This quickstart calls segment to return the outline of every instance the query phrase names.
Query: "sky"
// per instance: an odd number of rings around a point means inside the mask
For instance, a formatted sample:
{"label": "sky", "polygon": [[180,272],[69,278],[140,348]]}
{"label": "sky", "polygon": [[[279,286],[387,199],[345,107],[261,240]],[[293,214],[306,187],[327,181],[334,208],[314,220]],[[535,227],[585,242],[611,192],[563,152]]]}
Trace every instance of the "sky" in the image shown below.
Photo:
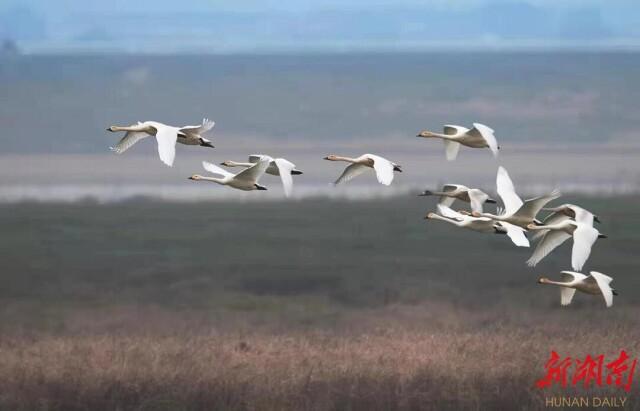
{"label": "sky", "polygon": [[635,48],[640,46],[640,7],[635,1],[573,0],[562,1],[542,0],[468,0],[448,1],[382,0],[274,1],[166,0],[108,1],[57,0],[0,0],[0,39],[14,39],[26,52],[50,52],[76,50],[85,52],[116,51],[167,53],[179,52],[294,51],[405,50],[443,48]]}

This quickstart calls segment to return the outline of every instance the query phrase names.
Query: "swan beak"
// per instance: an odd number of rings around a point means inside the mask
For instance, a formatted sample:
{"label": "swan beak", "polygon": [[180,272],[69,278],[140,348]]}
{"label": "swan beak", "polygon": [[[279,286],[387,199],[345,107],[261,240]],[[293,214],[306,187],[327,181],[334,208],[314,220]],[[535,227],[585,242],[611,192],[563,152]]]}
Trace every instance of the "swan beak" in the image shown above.
{"label": "swan beak", "polygon": [[292,170],[291,173],[293,175],[302,175],[303,173],[302,171],[298,170]]}
{"label": "swan beak", "polygon": [[201,146],[212,148],[215,148],[212,144],[211,142],[203,142],[202,141]]}
{"label": "swan beak", "polygon": [[329,157],[327,156],[322,159],[326,160],[329,160]]}
{"label": "swan beak", "polygon": [[425,191],[417,195],[420,196],[427,196],[431,195],[431,191],[425,190]]}
{"label": "swan beak", "polygon": [[105,129],[107,130],[106,131],[112,132],[111,128],[110,127]]}
{"label": "swan beak", "polygon": [[599,233],[598,238],[608,238],[608,236],[604,234],[600,234]]}
{"label": "swan beak", "polygon": [[403,171],[400,167],[402,166],[395,165],[393,169],[393,171],[401,172]]}
{"label": "swan beak", "polygon": [[496,204],[498,202],[494,199],[490,198],[486,200],[486,203],[492,204]]}
{"label": "swan beak", "polygon": [[187,180],[195,180],[197,179],[193,176],[191,176],[187,178],[189,179]]}

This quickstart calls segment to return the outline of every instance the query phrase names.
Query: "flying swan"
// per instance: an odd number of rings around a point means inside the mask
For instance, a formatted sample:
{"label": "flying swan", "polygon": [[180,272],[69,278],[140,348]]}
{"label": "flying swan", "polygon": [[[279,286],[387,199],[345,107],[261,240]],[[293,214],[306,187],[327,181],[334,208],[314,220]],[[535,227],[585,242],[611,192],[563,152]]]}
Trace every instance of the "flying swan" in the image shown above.
{"label": "flying swan", "polygon": [[447,161],[451,161],[456,159],[461,144],[462,145],[474,148],[490,148],[494,156],[497,157],[500,148],[494,135],[494,130],[487,126],[479,123],[473,123],[473,128],[469,129],[465,127],[454,125],[444,125],[444,134],[432,132],[428,130],[424,130],[418,133],[416,137],[431,138],[439,138],[443,140],[445,147]]}
{"label": "flying swan", "polygon": [[269,165],[266,170],[266,174],[277,176],[281,178],[286,198],[291,195],[293,184],[292,175],[299,175],[303,174],[302,171],[296,169],[296,165],[283,158],[273,158],[269,156],[260,154],[253,154],[249,156],[249,162],[247,163],[231,161],[229,160],[221,163],[221,165],[228,167],[251,167],[259,161],[263,159],[268,161]]}
{"label": "flying swan", "polygon": [[619,294],[610,285],[613,279],[605,274],[593,271],[590,272],[590,277],[581,273],[568,271],[561,271],[561,281],[553,281],[543,277],[538,280],[538,283],[543,284],[557,285],[561,287],[561,305],[566,306],[570,304],[572,300],[576,290],[593,295],[602,295],[605,301],[606,307],[611,307],[613,303],[613,296]]}
{"label": "flying swan", "polygon": [[579,272],[588,259],[591,252],[591,248],[598,238],[606,238],[607,236],[601,233],[591,225],[587,223],[567,219],[557,223],[548,225],[540,225],[530,224],[527,228],[532,231],[543,230],[548,230],[542,237],[537,244],[532,255],[527,262],[528,265],[533,267],[552,251],[567,240],[569,238],[573,237],[572,259],[572,268]]}
{"label": "flying swan", "polygon": [[235,175],[211,163],[204,161],[202,162],[203,168],[211,173],[220,175],[223,178],[211,177],[207,177],[195,174],[188,178],[195,181],[211,181],[222,185],[226,185],[243,191],[262,190],[267,190],[267,188],[258,184],[258,180],[265,172],[269,165],[269,160],[263,159],[252,166],[241,171]]}
{"label": "flying swan", "polygon": [[496,203],[496,200],[492,199],[489,195],[478,189],[471,189],[463,185],[457,184],[445,184],[442,189],[442,191],[434,191],[426,190],[418,196],[428,196],[432,195],[441,197],[439,203],[450,208],[456,199],[465,202],[470,203],[472,211],[483,212],[483,203]]}
{"label": "flying swan", "polygon": [[187,145],[198,145],[213,148],[211,141],[201,136],[214,127],[215,123],[209,119],[204,119],[201,125],[195,126],[176,127],[170,126],[154,121],[138,122],[137,124],[129,126],[110,126],[107,131],[114,132],[118,132],[122,131],[126,132],[124,136],[111,150],[118,154],[122,154],[129,148],[141,140],[149,136],[155,136],[157,141],[159,156],[162,162],[169,166],[172,166],[175,158],[175,146],[176,142]]}
{"label": "flying swan", "polygon": [[382,157],[371,154],[364,154],[356,158],[345,157],[336,155],[328,155],[324,160],[335,161],[343,161],[351,163],[349,166],[347,166],[339,178],[333,183],[336,185],[348,181],[361,174],[370,168],[374,168],[378,182],[384,185],[390,185],[394,177],[393,171],[403,172],[400,166]]}

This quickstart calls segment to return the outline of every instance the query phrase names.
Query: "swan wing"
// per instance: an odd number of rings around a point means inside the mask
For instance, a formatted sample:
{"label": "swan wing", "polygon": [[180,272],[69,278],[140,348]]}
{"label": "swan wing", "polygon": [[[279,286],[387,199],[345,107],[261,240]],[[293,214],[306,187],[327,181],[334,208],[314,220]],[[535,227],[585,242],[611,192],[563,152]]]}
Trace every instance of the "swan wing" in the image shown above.
{"label": "swan wing", "polygon": [[253,154],[249,155],[248,159],[250,163],[256,163],[261,160],[264,159],[268,159],[269,161],[273,160],[271,157],[263,154]]}
{"label": "swan wing", "polygon": [[564,287],[560,287],[561,303],[562,306],[566,306],[570,304],[575,294],[576,290],[575,288]]}
{"label": "swan wing", "polygon": [[575,214],[575,221],[579,223],[587,224],[588,225],[593,226],[594,219],[594,215],[590,212],[583,208],[575,205],[569,205],[568,207],[572,209]]}
{"label": "swan wing", "polygon": [[120,154],[124,152],[139,141],[149,136],[149,134],[145,132],[141,131],[127,131],[123,137],[114,147],[110,147],[111,151],[116,152],[114,153]]}
{"label": "swan wing", "polygon": [[523,228],[514,225],[509,223],[504,222],[500,222],[500,225],[504,227],[508,236],[516,246],[523,247],[529,247],[530,245],[529,241],[526,236]]}
{"label": "swan wing", "polygon": [[215,122],[211,120],[205,118],[200,125],[190,126],[186,126],[182,127],[179,131],[185,134],[194,135],[202,135],[206,133],[211,130],[215,126]]}
{"label": "swan wing", "polygon": [[451,197],[441,196],[438,204],[441,205],[443,205],[447,207],[451,207],[451,205],[455,202],[456,198],[455,197]]}
{"label": "swan wing", "polygon": [[393,172],[394,164],[390,161],[382,157],[376,155],[366,154],[374,162],[373,166],[375,171],[378,182],[384,185],[390,185],[393,180],[394,176]]}
{"label": "swan wing", "polygon": [[470,201],[472,211],[475,211],[479,213],[483,213],[483,205],[489,197],[487,194],[478,189],[472,189],[468,190],[468,194]]}
{"label": "swan wing", "polygon": [[494,130],[487,126],[480,123],[473,123],[473,128],[467,133],[474,135],[480,135],[486,142],[495,157],[497,157],[499,149],[497,141],[494,135]]}
{"label": "swan wing", "polygon": [[607,307],[611,307],[613,303],[613,292],[610,283],[613,279],[610,277],[599,272],[591,271],[590,273],[592,278],[594,279],[602,293],[604,299]]}
{"label": "swan wing", "polygon": [[468,188],[462,185],[456,184],[446,184],[442,186],[442,191],[445,192],[453,192],[462,189],[468,190]]}
{"label": "swan wing", "polygon": [[449,207],[445,205],[441,204],[438,204],[437,207],[438,213],[443,216],[449,218],[454,219],[460,221],[464,220],[466,216],[463,215],[453,210]]}
{"label": "swan wing", "polygon": [[569,271],[561,271],[560,275],[562,282],[576,282],[581,281],[587,278],[587,276],[581,273]]}
{"label": "swan wing", "polygon": [[175,147],[177,139],[177,130],[169,127],[157,127],[156,140],[157,140],[159,157],[167,166],[172,166],[175,158]]}
{"label": "swan wing", "polygon": [[363,165],[354,163],[346,167],[343,172],[339,177],[334,183],[335,186],[341,183],[347,182],[359,175],[365,172],[369,168]]}
{"label": "swan wing", "polygon": [[531,257],[527,261],[527,265],[533,267],[553,250],[572,236],[564,231],[556,230],[549,230],[537,244]]}
{"label": "swan wing", "polygon": [[460,146],[458,142],[444,139],[443,141],[445,148],[446,158],[448,161],[452,161],[456,159]]}
{"label": "swan wing", "polygon": [[445,135],[453,135],[462,134],[466,133],[469,130],[465,127],[454,125],[446,124],[448,125],[444,125],[443,130]]}
{"label": "swan wing", "polygon": [[221,168],[214,164],[204,161],[202,163],[204,169],[209,172],[211,173],[220,175],[226,178],[235,176],[231,173],[226,170]]}
{"label": "swan wing", "polygon": [[559,190],[554,190],[554,191],[546,195],[527,200],[524,203],[517,211],[514,215],[522,216],[533,220],[542,208],[549,202],[561,196]]}
{"label": "swan wing", "polygon": [[270,162],[268,159],[262,159],[252,166],[243,170],[234,176],[234,179],[238,180],[242,180],[250,182],[257,182],[258,180],[264,173],[268,167]]}
{"label": "swan wing", "polygon": [[501,197],[505,207],[505,213],[509,214],[513,214],[521,207],[523,203],[522,201],[515,191],[513,183],[509,176],[507,171],[504,167],[500,166],[498,170],[496,182],[498,195]]}
{"label": "swan wing", "polygon": [[279,174],[281,178],[286,198],[291,195],[293,183],[291,172],[295,167],[295,165],[287,160],[282,158],[278,158],[274,160],[274,161],[279,170]]}
{"label": "swan wing", "polygon": [[577,271],[580,271],[589,257],[593,245],[596,241],[599,234],[598,230],[587,225],[579,224],[573,233],[572,265],[572,268]]}

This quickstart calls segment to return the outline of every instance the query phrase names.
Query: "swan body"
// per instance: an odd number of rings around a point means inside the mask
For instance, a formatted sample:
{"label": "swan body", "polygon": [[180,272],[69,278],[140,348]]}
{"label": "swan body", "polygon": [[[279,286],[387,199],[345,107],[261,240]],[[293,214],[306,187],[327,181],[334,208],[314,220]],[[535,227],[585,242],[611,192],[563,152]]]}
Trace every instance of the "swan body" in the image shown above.
{"label": "swan body", "polygon": [[243,170],[236,174],[233,174],[213,164],[205,161],[202,162],[204,169],[214,174],[220,175],[222,177],[207,177],[196,174],[189,177],[190,180],[199,181],[209,181],[228,186],[244,191],[261,190],[267,190],[267,188],[258,184],[258,180],[265,172],[270,162],[266,159],[262,159],[252,166]]}
{"label": "swan body", "polygon": [[470,203],[472,211],[483,212],[483,203],[496,203],[496,200],[492,199],[489,195],[478,189],[471,189],[463,185],[457,184],[445,184],[441,191],[433,191],[427,190],[420,194],[420,196],[429,196],[431,195],[440,196],[439,204],[442,204],[450,208],[456,199],[465,202]]}
{"label": "swan body", "polygon": [[303,174],[302,171],[296,169],[296,165],[283,158],[273,158],[269,156],[260,154],[253,154],[249,156],[249,162],[245,163],[232,161],[226,161],[220,164],[227,167],[251,167],[261,160],[265,160],[269,163],[265,173],[276,176],[280,176],[282,181],[285,194],[288,198],[291,195],[293,183],[291,175],[299,175]]}
{"label": "swan body", "polygon": [[528,265],[533,267],[552,251],[567,240],[569,238],[573,237],[572,259],[572,268],[579,272],[588,259],[591,252],[591,248],[598,238],[607,238],[592,226],[588,224],[566,219],[557,223],[550,225],[540,225],[530,224],[527,228],[532,231],[547,230],[537,244],[532,255],[527,262]]}
{"label": "swan body", "polygon": [[500,214],[480,213],[474,212],[473,215],[477,217],[487,217],[497,221],[501,221],[513,224],[520,227],[525,228],[532,223],[537,222],[536,216],[541,209],[549,202],[561,196],[560,192],[555,190],[546,195],[527,200],[523,202],[516,192],[513,184],[506,170],[501,165],[498,170],[496,179],[497,191],[504,204],[504,211]]}
{"label": "swan body", "polygon": [[350,163],[345,169],[341,175],[333,184],[336,185],[348,181],[361,174],[370,168],[374,169],[378,182],[384,185],[390,185],[394,177],[393,171],[403,172],[400,166],[382,157],[371,154],[364,154],[356,158],[353,158],[335,155],[329,155],[323,159],[333,161],[344,161]]}
{"label": "swan body", "polygon": [[476,217],[454,211],[447,206],[439,203],[437,207],[438,213],[428,213],[425,219],[434,219],[446,222],[462,228],[484,233],[507,234],[515,245],[525,247],[529,247],[529,242],[524,233],[523,229],[508,223],[502,222],[497,222],[485,217]]}
{"label": "swan body", "polygon": [[172,166],[175,158],[175,146],[176,142],[188,145],[198,145],[213,148],[211,141],[201,136],[211,129],[215,123],[212,121],[205,119],[200,126],[173,127],[158,122],[152,121],[138,122],[137,124],[129,126],[110,126],[107,130],[111,132],[117,132],[124,131],[125,135],[111,150],[118,154],[122,154],[128,149],[139,141],[150,136],[155,136],[157,141],[159,156],[162,162],[169,166]]}
{"label": "swan body", "polygon": [[587,294],[596,295],[602,295],[607,307],[611,307],[613,303],[613,296],[618,294],[610,285],[613,279],[606,275],[595,271],[591,271],[589,277],[579,272],[561,271],[561,281],[553,281],[544,277],[537,280],[541,284],[557,285],[561,287],[561,305],[566,306],[570,304],[572,300],[576,290],[580,291]]}
{"label": "swan body", "polygon": [[500,148],[494,135],[494,130],[487,126],[480,123],[474,123],[471,129],[465,127],[454,125],[444,125],[444,133],[440,133],[432,132],[428,130],[424,130],[418,133],[416,137],[429,138],[438,138],[443,140],[445,146],[446,156],[447,160],[451,161],[456,159],[461,144],[462,145],[474,148],[490,148],[494,156],[497,157]]}

